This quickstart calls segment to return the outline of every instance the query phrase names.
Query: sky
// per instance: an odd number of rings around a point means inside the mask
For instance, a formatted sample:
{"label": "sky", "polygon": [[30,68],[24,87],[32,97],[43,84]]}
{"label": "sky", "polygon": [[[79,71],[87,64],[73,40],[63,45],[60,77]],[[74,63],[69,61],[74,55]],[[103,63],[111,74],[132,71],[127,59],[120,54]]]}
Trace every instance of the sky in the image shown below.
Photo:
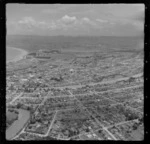
{"label": "sky", "polygon": [[10,35],[18,34],[25,35],[43,35],[50,36],[63,35],[76,36],[80,35],[97,36],[139,36],[143,35],[144,27],[144,18],[145,8],[144,4],[6,4],[6,18],[7,34]]}

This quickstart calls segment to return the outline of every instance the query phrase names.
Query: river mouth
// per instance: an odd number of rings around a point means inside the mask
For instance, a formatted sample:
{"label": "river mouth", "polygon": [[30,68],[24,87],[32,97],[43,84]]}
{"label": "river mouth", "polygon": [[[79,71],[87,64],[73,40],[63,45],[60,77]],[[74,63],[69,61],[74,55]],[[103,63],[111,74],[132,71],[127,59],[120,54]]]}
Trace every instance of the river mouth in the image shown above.
{"label": "river mouth", "polygon": [[26,110],[22,109],[17,109],[18,113],[19,111],[18,118],[18,119],[13,122],[10,127],[6,129],[6,139],[9,140],[10,140],[18,134],[22,129],[29,119],[30,117],[30,112]]}

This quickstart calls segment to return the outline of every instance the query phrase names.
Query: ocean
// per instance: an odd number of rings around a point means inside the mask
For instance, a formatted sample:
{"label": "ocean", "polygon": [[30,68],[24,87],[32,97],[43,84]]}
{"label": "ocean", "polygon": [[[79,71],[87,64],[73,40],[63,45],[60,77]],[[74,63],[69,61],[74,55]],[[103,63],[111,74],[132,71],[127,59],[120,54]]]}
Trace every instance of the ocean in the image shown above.
{"label": "ocean", "polygon": [[11,47],[6,47],[6,60],[7,62],[10,61],[18,59],[19,57],[25,55],[26,54],[26,50],[25,52],[24,50]]}

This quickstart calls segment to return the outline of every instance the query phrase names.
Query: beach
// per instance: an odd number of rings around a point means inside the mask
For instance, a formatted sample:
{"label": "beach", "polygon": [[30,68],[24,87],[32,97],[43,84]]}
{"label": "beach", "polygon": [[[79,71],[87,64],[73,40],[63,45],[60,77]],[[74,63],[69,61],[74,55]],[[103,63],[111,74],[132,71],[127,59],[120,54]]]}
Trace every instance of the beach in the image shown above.
{"label": "beach", "polygon": [[22,49],[17,48],[13,47],[9,47],[9,45],[6,49],[6,59],[7,63],[11,62],[15,62],[22,59],[24,56],[28,54],[28,52]]}

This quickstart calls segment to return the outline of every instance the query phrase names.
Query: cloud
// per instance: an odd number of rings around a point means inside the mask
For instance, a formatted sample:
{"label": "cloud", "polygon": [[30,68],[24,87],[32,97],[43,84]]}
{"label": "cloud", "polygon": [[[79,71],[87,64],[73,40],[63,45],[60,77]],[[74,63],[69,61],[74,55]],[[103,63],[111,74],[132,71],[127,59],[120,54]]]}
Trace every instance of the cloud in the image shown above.
{"label": "cloud", "polygon": [[90,22],[90,19],[86,17],[82,18],[83,21]]}
{"label": "cloud", "polygon": [[93,27],[94,28],[98,28],[100,26],[94,21],[93,21],[86,17],[85,17],[80,20],[82,24],[86,24],[87,26],[87,24]]}
{"label": "cloud", "polygon": [[28,31],[32,31],[37,28],[43,29],[47,29],[48,28],[48,24],[44,21],[38,21],[31,17],[23,17],[22,19],[18,21],[14,21],[8,22],[6,22],[17,30],[20,31],[26,31],[24,30]]}
{"label": "cloud", "polygon": [[34,24],[32,20],[32,23],[29,19],[27,20],[26,18],[25,22],[23,19],[19,21],[13,21],[7,22],[7,29],[8,33],[15,33],[13,34],[20,32],[18,33],[22,32],[26,32],[24,33],[28,32],[32,32],[33,30]]}
{"label": "cloud", "polygon": [[62,17],[61,20],[62,21],[67,23],[74,22],[78,19],[74,16],[73,17],[66,15]]}
{"label": "cloud", "polygon": [[96,18],[96,22],[100,25],[102,26],[100,27],[106,28],[110,27],[114,27],[118,22],[114,21],[115,20],[110,20],[102,19],[98,18],[97,20]]}
{"label": "cloud", "polygon": [[98,25],[93,21],[86,17],[81,18],[79,19],[74,16],[70,16],[66,15],[64,16],[60,19],[56,21],[57,26],[59,23],[59,27],[61,24],[61,27],[66,29],[69,28],[81,28],[85,27],[86,28],[90,26],[91,27],[97,28]]}
{"label": "cloud", "polygon": [[91,29],[101,29],[102,27],[101,25],[94,20],[92,20],[87,17],[78,18],[75,16],[74,16],[65,15],[60,18],[55,20],[43,21],[36,20],[32,17],[24,17],[18,21],[15,21],[14,24],[15,27],[18,27],[18,30],[21,31],[26,31],[24,30],[31,31],[35,31],[42,30],[46,32],[46,31],[51,30],[51,31],[58,30],[62,31],[65,30],[78,30],[89,31]]}
{"label": "cloud", "polygon": [[36,21],[31,17],[24,17],[23,19],[18,21],[19,24],[25,24],[36,25]]}
{"label": "cloud", "polygon": [[97,19],[95,20],[101,23],[107,23],[109,21],[107,20],[101,19]]}
{"label": "cloud", "polygon": [[52,22],[49,23],[44,21],[38,21],[31,17],[25,17],[23,18],[17,22],[18,26],[22,27],[26,27],[34,29],[34,28],[47,29],[49,28],[52,29],[56,27],[54,23]]}

